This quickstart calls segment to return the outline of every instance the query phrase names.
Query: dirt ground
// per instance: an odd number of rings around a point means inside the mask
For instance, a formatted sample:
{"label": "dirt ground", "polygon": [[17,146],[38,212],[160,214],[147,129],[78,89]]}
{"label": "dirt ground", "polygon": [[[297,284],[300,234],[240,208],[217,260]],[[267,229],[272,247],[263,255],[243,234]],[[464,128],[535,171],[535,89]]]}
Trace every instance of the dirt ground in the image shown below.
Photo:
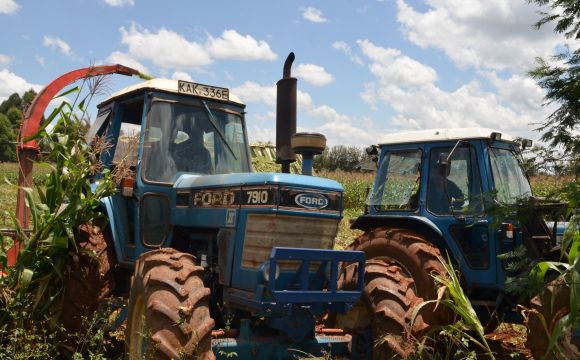
{"label": "dirt ground", "polygon": [[487,335],[486,338],[492,350],[496,355],[496,359],[500,360],[507,359],[532,359],[530,352],[525,346],[526,338],[526,330],[525,326],[505,323],[502,323],[495,331]]}

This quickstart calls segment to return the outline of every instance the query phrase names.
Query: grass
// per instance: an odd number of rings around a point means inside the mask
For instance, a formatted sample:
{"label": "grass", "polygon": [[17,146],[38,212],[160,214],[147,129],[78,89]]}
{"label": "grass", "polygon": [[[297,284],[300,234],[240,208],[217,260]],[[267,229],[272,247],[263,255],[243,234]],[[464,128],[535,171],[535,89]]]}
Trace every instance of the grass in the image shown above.
{"label": "grass", "polygon": [[[18,173],[19,169],[17,163],[0,163],[0,204],[2,204],[2,210],[0,213],[0,228],[12,228],[13,224],[9,214],[15,212],[16,204],[16,198],[18,179]],[[36,186],[42,183],[51,170],[50,164],[44,163],[39,163],[34,165],[33,170],[33,182]]]}

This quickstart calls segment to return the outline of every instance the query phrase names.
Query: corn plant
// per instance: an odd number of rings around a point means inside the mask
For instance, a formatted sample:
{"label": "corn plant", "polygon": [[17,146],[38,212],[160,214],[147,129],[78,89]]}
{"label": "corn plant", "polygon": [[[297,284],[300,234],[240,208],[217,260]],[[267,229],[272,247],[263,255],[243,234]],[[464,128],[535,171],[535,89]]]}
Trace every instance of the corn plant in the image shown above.
{"label": "corn plant", "polygon": [[462,289],[459,276],[450,261],[446,261],[439,256],[439,260],[443,265],[448,275],[433,275],[434,279],[438,287],[438,296],[436,300],[424,301],[414,308],[411,320],[412,326],[422,308],[431,304],[435,304],[435,309],[440,306],[445,306],[454,314],[455,318],[453,323],[432,327],[418,346],[418,357],[422,358],[433,354],[427,354],[428,350],[425,342],[429,339],[435,339],[445,346],[445,351],[437,355],[444,359],[453,358],[476,358],[477,354],[471,349],[473,344],[479,348],[491,359],[495,359],[492,351],[484,336],[484,330],[479,319],[468,298]]}
{"label": "corn plant", "polygon": [[[545,261],[537,263],[532,269],[530,273],[530,278],[543,285],[553,279],[553,273],[558,274],[556,281],[563,280],[566,286],[570,287],[570,297],[569,302],[570,308],[570,312],[557,321],[549,343],[547,353],[558,347],[557,341],[565,331],[574,328],[580,327],[579,307],[580,297],[580,199],[580,184],[576,181],[568,184],[564,190],[567,194],[570,220],[564,234],[561,250],[561,261],[557,262],[553,261]],[[544,320],[544,328],[548,332],[547,325]],[[550,306],[553,304],[545,304],[545,306]]]}
{"label": "corn plant", "polygon": [[[77,97],[72,105],[63,101],[46,119],[38,132],[25,141],[43,139],[50,150],[44,161],[51,164],[51,170],[42,185],[35,188],[24,188],[27,206],[30,210],[32,228],[26,233],[12,214],[18,241],[25,245],[18,256],[15,266],[9,269],[7,275],[2,281],[2,288],[10,290],[10,303],[23,305],[34,319],[49,319],[55,325],[60,310],[59,306],[64,293],[65,280],[78,251],[75,239],[75,234],[79,225],[96,220],[99,215],[97,211],[101,198],[111,194],[116,190],[112,174],[103,170],[97,156],[107,145],[102,141],[95,141],[91,146],[85,141],[83,131],[86,127],[83,121],[86,111],[86,105],[96,92],[101,80],[85,81],[82,85],[89,84],[88,96],[80,97],[82,87],[76,87],[60,95],[62,96],[76,93]],[[97,172],[102,172],[102,178],[95,185],[91,185],[91,180]],[[49,133],[46,128],[50,124],[54,124],[53,132]],[[0,258],[6,269],[5,254],[0,254]],[[7,318],[0,318],[0,323],[6,323]]]}

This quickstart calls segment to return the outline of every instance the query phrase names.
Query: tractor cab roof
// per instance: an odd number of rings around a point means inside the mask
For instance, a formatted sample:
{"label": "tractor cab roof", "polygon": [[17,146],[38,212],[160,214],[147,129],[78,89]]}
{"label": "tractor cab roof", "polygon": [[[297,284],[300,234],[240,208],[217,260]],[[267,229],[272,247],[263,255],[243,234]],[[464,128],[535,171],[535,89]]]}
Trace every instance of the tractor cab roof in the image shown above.
{"label": "tractor cab roof", "polygon": [[[434,142],[460,140],[491,139],[495,136],[495,139],[512,143],[518,143],[518,139],[508,134],[506,134],[500,131],[487,128],[455,128],[453,129],[434,129],[406,132],[388,134],[384,136],[379,144],[384,145]],[[495,134],[501,134],[499,139]]]}
{"label": "tractor cab roof", "polygon": [[[107,104],[119,98],[125,97],[129,94],[150,90],[172,93],[184,96],[191,96],[191,94],[184,94],[184,92],[179,90],[179,80],[175,80],[159,78],[145,81],[127,87],[120,90],[104,101],[100,106]],[[228,102],[237,104],[243,107],[246,105],[235,95],[228,91],[229,97]],[[206,96],[208,99],[221,101],[214,97]],[[208,87],[216,89],[213,85]],[[201,93],[198,95],[204,97]]]}

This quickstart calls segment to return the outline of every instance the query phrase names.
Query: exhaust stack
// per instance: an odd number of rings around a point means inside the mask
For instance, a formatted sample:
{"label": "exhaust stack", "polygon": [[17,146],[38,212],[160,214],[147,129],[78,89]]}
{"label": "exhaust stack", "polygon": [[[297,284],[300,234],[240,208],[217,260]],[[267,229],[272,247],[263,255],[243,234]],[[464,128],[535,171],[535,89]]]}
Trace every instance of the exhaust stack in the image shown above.
{"label": "exhaust stack", "polygon": [[284,64],[283,73],[283,78],[277,82],[276,130],[276,163],[281,164],[283,173],[290,173],[290,164],[296,160],[296,156],[292,149],[291,142],[291,137],[296,131],[297,92],[297,79],[291,76],[291,67],[295,57],[292,51],[288,56]]}

